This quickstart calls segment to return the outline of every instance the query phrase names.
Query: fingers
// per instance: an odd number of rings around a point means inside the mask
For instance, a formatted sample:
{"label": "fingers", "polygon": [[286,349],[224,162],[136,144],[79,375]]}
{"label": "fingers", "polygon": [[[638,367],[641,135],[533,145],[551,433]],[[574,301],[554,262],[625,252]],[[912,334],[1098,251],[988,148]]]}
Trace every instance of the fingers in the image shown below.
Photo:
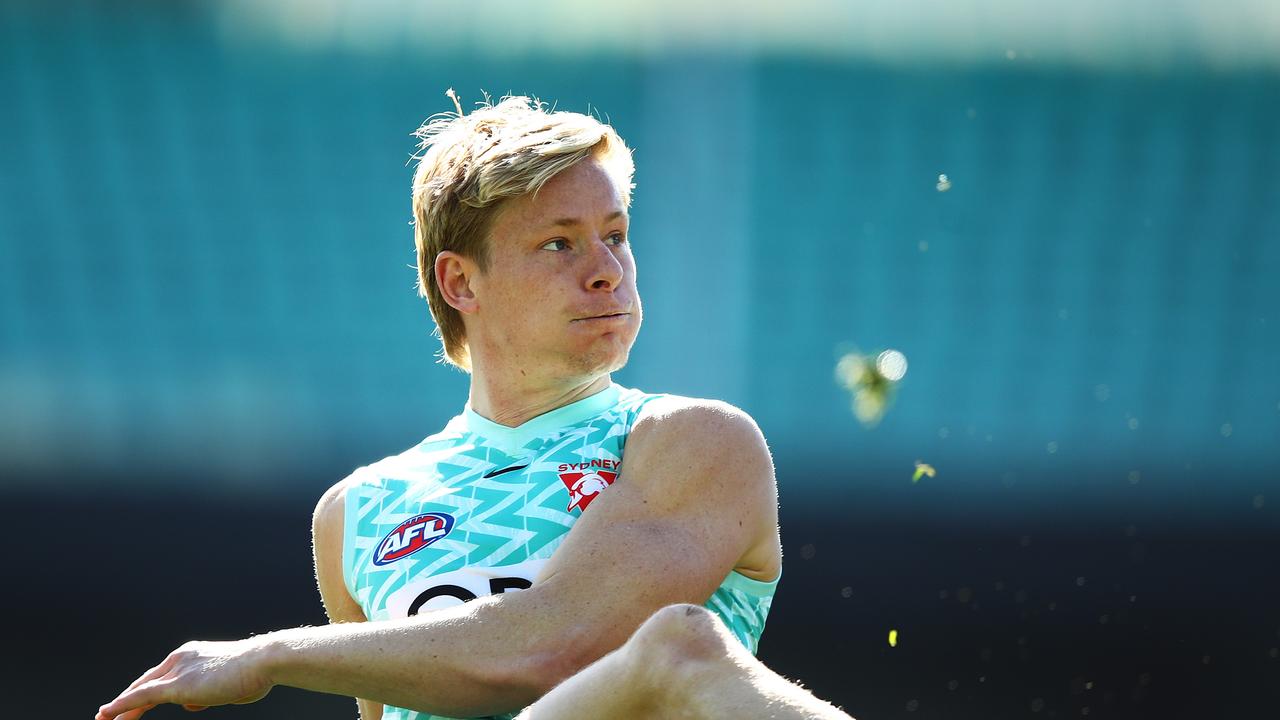
{"label": "fingers", "polygon": [[103,706],[95,716],[95,720],[136,720],[145,712],[155,707],[155,705],[145,705],[143,707],[128,711],[120,715],[115,715],[105,714],[104,709],[108,706]]}
{"label": "fingers", "polygon": [[131,690],[144,683],[157,678],[165,674],[175,661],[175,653],[170,653],[161,663],[149,669],[127,687],[126,691]]}
{"label": "fingers", "polygon": [[197,712],[202,711],[208,709],[209,706],[184,704],[182,707],[189,712]]}
{"label": "fingers", "polygon": [[165,701],[164,693],[171,681],[154,680],[133,687],[125,691],[109,704],[100,707],[96,720],[135,720],[148,710]]}
{"label": "fingers", "polygon": [[[127,694],[142,685],[163,676],[174,662],[174,654],[172,653],[159,664],[149,669],[130,684],[117,698],[107,705],[101,706],[94,720],[135,720],[148,710],[154,707],[153,703],[129,712],[119,709],[121,701]],[[107,714],[113,712],[117,714]]]}
{"label": "fingers", "polygon": [[141,717],[144,713],[157,706],[153,705],[146,705],[141,708],[128,712],[118,718],[118,720],[136,720]]}

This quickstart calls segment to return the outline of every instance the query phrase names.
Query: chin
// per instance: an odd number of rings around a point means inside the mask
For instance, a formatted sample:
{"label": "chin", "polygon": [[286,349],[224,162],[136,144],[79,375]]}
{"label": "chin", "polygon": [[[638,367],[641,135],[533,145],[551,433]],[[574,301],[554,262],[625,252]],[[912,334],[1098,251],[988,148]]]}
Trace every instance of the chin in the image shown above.
{"label": "chin", "polygon": [[631,346],[631,337],[624,343],[619,340],[609,343],[597,343],[595,347],[585,350],[581,353],[573,355],[568,363],[575,369],[575,374],[588,375],[596,375],[613,372],[622,368],[628,363]]}
{"label": "chin", "polygon": [[609,373],[621,370],[627,363],[629,359],[629,350],[613,360],[603,371]]}

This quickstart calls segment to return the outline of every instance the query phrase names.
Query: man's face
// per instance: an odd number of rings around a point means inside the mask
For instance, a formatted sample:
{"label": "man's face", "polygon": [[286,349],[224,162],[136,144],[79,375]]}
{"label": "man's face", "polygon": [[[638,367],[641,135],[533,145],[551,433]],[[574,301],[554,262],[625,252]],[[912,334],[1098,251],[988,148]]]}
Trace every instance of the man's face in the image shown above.
{"label": "man's face", "polygon": [[508,200],[495,219],[489,236],[489,268],[475,275],[471,285],[477,299],[477,312],[468,318],[468,343],[526,376],[587,377],[624,366],[643,317],[636,285],[635,265],[628,240],[628,214],[615,181],[595,159],[587,159],[553,177],[537,194]]}

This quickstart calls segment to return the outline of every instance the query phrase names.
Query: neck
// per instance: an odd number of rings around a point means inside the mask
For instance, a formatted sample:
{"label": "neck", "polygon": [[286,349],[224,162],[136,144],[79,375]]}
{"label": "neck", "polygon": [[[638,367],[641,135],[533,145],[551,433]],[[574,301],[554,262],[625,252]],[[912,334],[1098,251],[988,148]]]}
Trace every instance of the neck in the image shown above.
{"label": "neck", "polygon": [[480,368],[473,367],[469,398],[469,403],[473,411],[490,421],[509,427],[516,427],[533,418],[595,394],[609,386],[612,381],[609,374],[571,380],[534,382],[526,378],[513,379],[485,372]]}

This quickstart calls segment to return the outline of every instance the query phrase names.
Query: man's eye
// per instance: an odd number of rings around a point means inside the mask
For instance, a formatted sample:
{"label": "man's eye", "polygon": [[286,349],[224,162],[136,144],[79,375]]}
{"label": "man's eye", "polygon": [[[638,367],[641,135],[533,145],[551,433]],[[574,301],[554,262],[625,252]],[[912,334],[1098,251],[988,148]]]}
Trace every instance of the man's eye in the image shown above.
{"label": "man's eye", "polygon": [[614,245],[623,245],[626,241],[626,237],[622,232],[617,232],[610,235],[609,238],[610,242]]}
{"label": "man's eye", "polygon": [[567,248],[567,242],[563,239],[554,239],[543,245],[541,249],[557,251],[561,251]]}

